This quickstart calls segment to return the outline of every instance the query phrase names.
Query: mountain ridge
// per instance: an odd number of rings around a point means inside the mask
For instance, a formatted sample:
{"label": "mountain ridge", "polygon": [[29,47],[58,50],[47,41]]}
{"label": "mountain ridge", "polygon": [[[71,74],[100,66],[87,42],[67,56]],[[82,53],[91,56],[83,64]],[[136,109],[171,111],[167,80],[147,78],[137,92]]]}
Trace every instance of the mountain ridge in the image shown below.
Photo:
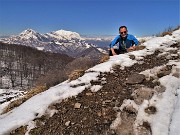
{"label": "mountain ridge", "polygon": [[104,51],[100,52],[99,52],[97,47],[93,44],[88,42],[78,34],[79,33],[64,30],[60,30],[49,32],[50,33],[41,34],[36,31],[32,29],[28,29],[23,31],[18,35],[5,38],[0,38],[0,41],[4,43],[11,44],[18,44],[28,46],[39,49],[45,51],[47,51],[55,53],[63,53],[73,57],[81,56],[81,53],[85,51],[87,49],[91,47],[93,48],[95,47],[99,53],[99,56],[101,56]]}

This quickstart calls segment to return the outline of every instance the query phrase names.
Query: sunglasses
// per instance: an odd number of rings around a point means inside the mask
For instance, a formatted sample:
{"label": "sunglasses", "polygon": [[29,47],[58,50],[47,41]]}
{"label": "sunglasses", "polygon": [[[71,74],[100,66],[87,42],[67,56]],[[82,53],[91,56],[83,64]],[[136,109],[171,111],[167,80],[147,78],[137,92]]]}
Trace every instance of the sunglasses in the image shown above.
{"label": "sunglasses", "polygon": [[122,32],[119,33],[121,34],[126,34],[128,32],[126,31]]}

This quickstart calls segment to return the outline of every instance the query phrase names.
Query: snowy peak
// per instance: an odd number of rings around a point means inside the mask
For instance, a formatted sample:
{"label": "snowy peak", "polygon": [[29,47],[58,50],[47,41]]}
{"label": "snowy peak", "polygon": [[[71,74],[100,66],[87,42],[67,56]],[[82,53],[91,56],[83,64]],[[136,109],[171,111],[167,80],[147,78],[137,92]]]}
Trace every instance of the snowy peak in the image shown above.
{"label": "snowy peak", "polygon": [[81,38],[79,34],[75,32],[67,31],[60,29],[62,30],[60,30],[53,32],[55,34],[61,36],[75,38]]}
{"label": "snowy peak", "polygon": [[25,30],[18,35],[23,39],[36,39],[41,40],[46,37],[43,36],[45,35],[42,35],[39,33],[31,29],[26,29],[28,30]]}
{"label": "snowy peak", "polygon": [[46,35],[56,38],[61,39],[69,39],[67,40],[76,39],[83,40],[83,38],[81,38],[79,34],[75,32],[63,30],[61,28],[61,30],[50,32],[52,33],[47,33]]}
{"label": "snowy peak", "polygon": [[28,30],[25,30],[19,34],[22,35],[35,34],[39,32],[35,32],[37,31],[30,29],[26,29]]}
{"label": "snowy peak", "polygon": [[34,36],[39,35],[39,33],[31,29],[26,29],[28,30],[25,30],[18,35],[23,37],[27,36],[30,37]]}

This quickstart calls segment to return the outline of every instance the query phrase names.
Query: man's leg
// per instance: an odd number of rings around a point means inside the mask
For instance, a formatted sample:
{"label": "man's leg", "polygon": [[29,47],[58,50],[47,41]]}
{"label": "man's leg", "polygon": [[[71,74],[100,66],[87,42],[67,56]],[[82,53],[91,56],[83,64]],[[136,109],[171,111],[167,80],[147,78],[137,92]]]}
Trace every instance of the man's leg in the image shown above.
{"label": "man's leg", "polygon": [[119,54],[123,54],[128,52],[125,50],[119,50]]}
{"label": "man's leg", "polygon": [[111,48],[109,51],[109,56],[113,56],[112,53]]}

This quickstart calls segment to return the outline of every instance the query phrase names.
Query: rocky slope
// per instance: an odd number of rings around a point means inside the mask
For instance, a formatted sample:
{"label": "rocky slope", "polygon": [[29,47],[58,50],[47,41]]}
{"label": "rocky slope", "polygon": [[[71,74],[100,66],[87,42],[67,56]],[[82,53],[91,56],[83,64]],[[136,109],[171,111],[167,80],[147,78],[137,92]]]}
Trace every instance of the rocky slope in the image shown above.
{"label": "rocky slope", "polygon": [[[177,123],[180,121],[179,112],[180,114],[179,104],[180,96],[180,28],[171,34],[163,37],[156,37],[143,43],[144,46],[139,46],[139,50],[111,57],[108,61],[99,64],[85,71],[84,75],[74,80],[68,80],[53,87],[31,98],[16,108],[7,113],[0,116],[0,133],[3,134],[59,134],[90,134],[88,135],[95,134],[114,134],[153,135],[172,135],[180,133]],[[72,67],[70,63],[69,67]]]}
{"label": "rocky slope", "polygon": [[[154,92],[162,93],[164,89],[157,80],[162,77],[171,73],[172,65],[166,65],[170,60],[174,60],[179,61],[180,59],[179,53],[177,56],[177,50],[170,50],[167,52],[171,55],[165,56],[161,50],[156,50],[153,54],[145,56],[143,62],[140,59],[139,62],[135,64],[131,67],[127,67],[123,69],[119,66],[114,67],[113,72],[111,73],[100,74],[98,81],[92,81],[91,84],[96,85],[100,84],[104,86],[99,91],[93,92],[89,89],[84,90],[84,91],[75,97],[70,98],[66,99],[61,102],[51,105],[50,108],[56,110],[56,113],[52,117],[44,116],[35,120],[37,126],[29,133],[35,135],[50,135],[48,134],[55,135],[59,134],[64,135],[110,135],[132,135],[135,133],[133,125],[135,121],[137,116],[137,112],[135,107],[130,106],[130,107],[123,105],[128,102],[128,98],[129,99],[137,104],[141,104],[144,99],[149,99],[153,96]],[[144,135],[152,135],[151,126],[148,122],[144,122],[136,129],[139,134]],[[140,74],[143,71],[157,67],[158,66],[163,66],[155,76],[148,79],[144,75]],[[152,115],[156,113],[157,109],[152,106],[150,106],[144,110],[148,115]],[[22,132],[22,127],[10,133],[15,134]],[[180,49],[180,43],[171,45],[171,47],[178,48]],[[121,119],[121,123],[116,124],[116,119]],[[173,75],[179,78],[179,71]],[[132,54],[131,59],[135,58]],[[106,82],[103,82],[105,77]]]}

